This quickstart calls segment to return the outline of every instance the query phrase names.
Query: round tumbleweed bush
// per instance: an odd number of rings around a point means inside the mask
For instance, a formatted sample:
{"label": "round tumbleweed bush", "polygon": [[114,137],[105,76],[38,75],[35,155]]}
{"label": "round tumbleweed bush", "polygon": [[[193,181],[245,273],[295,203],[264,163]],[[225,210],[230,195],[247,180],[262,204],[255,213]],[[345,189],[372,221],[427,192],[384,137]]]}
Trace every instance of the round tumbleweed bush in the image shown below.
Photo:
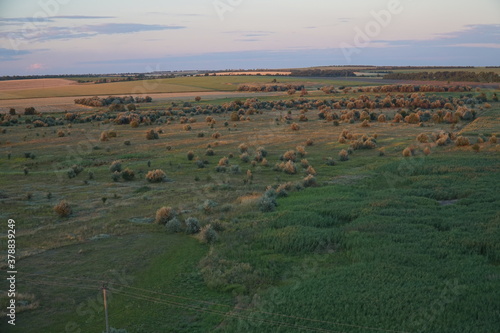
{"label": "round tumbleweed bush", "polygon": [[54,205],[54,211],[61,217],[68,217],[70,214],[71,216],[72,210],[70,204],[65,200],[61,200],[55,207]]}

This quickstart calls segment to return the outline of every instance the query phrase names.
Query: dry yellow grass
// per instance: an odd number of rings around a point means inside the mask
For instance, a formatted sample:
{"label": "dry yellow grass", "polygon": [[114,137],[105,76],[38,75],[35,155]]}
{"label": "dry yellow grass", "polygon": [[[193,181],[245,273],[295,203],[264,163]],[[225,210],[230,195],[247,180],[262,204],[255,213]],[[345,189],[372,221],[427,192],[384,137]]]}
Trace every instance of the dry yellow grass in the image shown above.
{"label": "dry yellow grass", "polygon": [[32,79],[20,80],[0,81],[0,92],[5,91],[22,90],[31,89],[50,88],[67,86],[72,85],[78,84],[74,81],[63,79],[57,79]]}

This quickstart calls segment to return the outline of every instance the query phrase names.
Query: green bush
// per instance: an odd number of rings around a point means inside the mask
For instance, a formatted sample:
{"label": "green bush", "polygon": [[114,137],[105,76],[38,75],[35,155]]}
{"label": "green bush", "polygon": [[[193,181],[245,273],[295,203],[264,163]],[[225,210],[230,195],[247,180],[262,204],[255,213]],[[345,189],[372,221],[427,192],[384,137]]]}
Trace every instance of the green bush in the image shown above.
{"label": "green bush", "polygon": [[181,223],[177,217],[174,217],[172,218],[166,222],[165,226],[167,231],[171,233],[177,233],[182,231],[182,228]]}
{"label": "green bush", "polygon": [[185,220],[186,228],[185,230],[186,234],[195,234],[199,232],[201,228],[200,229],[200,224],[198,219],[191,217],[190,217]]}

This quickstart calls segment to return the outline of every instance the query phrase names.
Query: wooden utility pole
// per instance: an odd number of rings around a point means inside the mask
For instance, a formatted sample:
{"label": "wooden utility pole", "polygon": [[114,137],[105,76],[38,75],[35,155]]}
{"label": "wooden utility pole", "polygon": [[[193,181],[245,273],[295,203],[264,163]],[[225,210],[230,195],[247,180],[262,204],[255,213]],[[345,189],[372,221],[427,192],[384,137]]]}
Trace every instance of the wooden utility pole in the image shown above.
{"label": "wooden utility pole", "polygon": [[106,329],[106,333],[109,333],[109,326],[108,315],[107,300],[106,289],[107,291],[106,286],[107,285],[103,285],[102,288],[104,302],[105,318]]}

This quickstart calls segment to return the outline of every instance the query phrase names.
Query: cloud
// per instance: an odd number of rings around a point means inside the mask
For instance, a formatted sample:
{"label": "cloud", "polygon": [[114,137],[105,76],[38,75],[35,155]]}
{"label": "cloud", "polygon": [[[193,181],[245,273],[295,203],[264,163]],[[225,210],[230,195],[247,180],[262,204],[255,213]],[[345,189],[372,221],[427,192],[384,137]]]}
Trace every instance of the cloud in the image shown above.
{"label": "cloud", "polygon": [[148,31],[174,30],[181,29],[185,29],[185,26],[177,26],[157,25],[139,24],[117,23],[107,23],[109,24],[94,25],[84,26],[83,28],[88,31],[92,31],[99,34],[124,34],[141,32]]}
{"label": "cloud", "polygon": [[418,45],[428,47],[444,47],[442,46],[453,47],[457,46],[466,47],[482,47],[497,48],[500,44],[500,24],[488,24],[486,25],[467,25],[461,30],[443,34],[435,34],[433,38],[424,40],[395,40],[391,41],[387,40],[377,40],[373,42],[387,43],[390,46],[413,46]]}
{"label": "cloud", "polygon": [[31,70],[42,70],[47,68],[42,64],[38,63],[34,63],[27,67],[29,68],[26,69]]}
{"label": "cloud", "polygon": [[42,27],[39,29],[26,31],[21,29],[16,31],[0,33],[0,38],[13,39],[17,39],[21,42],[43,42],[53,40],[64,40],[94,37],[100,35],[125,34],[131,34],[140,32],[185,29],[185,26],[144,24],[124,23],[104,23],[106,24],[86,25],[74,27]]}
{"label": "cloud", "polygon": [[73,19],[77,20],[84,19],[109,19],[116,18],[113,16],[91,16],[76,15],[72,16],[63,16],[41,17],[22,17],[4,18],[0,18],[0,23],[26,23],[31,22],[35,24],[43,22],[54,22],[59,19]]}
{"label": "cloud", "polygon": [[237,39],[234,41],[243,42],[254,42],[261,41],[261,39],[254,39],[248,38],[244,38],[242,39]]}
{"label": "cloud", "polygon": [[17,50],[8,49],[4,48],[0,48],[0,60],[3,61],[9,61],[18,60],[20,55],[21,56],[33,53],[32,51],[22,50],[17,51]]}
{"label": "cloud", "polygon": [[185,13],[176,13],[158,12],[147,12],[144,14],[149,15],[159,15],[164,16],[183,17],[199,17],[208,16],[203,14]]}

